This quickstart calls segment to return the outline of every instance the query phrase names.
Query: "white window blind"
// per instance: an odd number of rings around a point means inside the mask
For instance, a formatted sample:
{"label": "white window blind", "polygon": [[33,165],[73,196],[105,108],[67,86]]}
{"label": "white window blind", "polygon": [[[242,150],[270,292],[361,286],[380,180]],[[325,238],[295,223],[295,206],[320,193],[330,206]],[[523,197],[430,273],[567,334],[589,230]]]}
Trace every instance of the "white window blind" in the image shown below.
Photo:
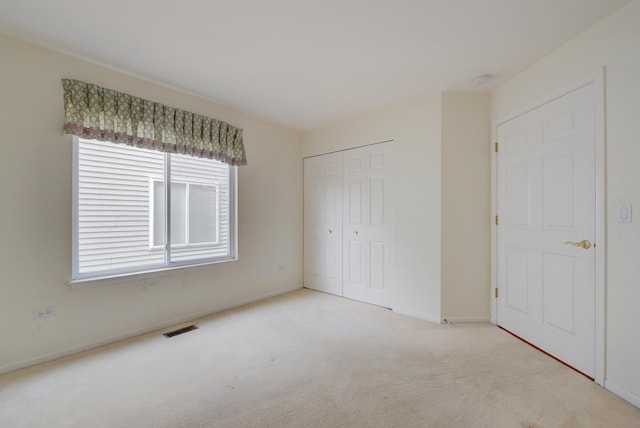
{"label": "white window blind", "polygon": [[[77,280],[140,272],[178,266],[235,259],[235,168],[215,160],[160,152],[123,145],[75,138],[74,211],[74,244],[73,279]],[[170,240],[166,239],[168,229]],[[167,182],[171,183],[167,192]]]}

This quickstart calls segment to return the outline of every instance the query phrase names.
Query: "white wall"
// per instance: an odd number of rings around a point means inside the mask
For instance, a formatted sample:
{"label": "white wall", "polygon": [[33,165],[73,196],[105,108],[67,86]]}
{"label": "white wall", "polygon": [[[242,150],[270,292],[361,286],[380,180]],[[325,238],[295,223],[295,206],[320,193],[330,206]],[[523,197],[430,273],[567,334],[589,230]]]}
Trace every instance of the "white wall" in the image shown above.
{"label": "white wall", "polygon": [[451,322],[470,321],[488,321],[490,304],[490,188],[490,96],[486,93],[460,93],[444,92],[442,97],[442,317]]}
{"label": "white wall", "polygon": [[640,324],[640,269],[638,244],[640,240],[640,217],[636,216],[632,224],[616,223],[616,206],[622,202],[635,204],[636,212],[640,212],[640,44],[640,0],[634,0],[496,91],[492,98],[492,116],[495,121],[510,112],[531,104],[547,94],[553,93],[605,65],[606,107],[606,210],[607,214],[606,247],[606,377],[605,386],[640,407],[640,342],[637,331]]}
{"label": "white wall", "polygon": [[[300,287],[302,283],[302,138],[299,133],[235,111],[230,108],[100,66],[10,38],[0,36],[0,200],[0,358],[0,372],[9,370],[162,326]],[[182,270],[125,280],[71,286],[67,284],[71,274],[71,247],[72,137],[62,135],[63,113],[63,93],[60,79],[64,77],[78,79],[226,121],[243,129],[249,165],[239,168],[239,261]],[[33,309],[55,306],[56,316],[36,321],[31,318]]]}
{"label": "white wall", "polygon": [[437,322],[440,321],[441,284],[440,263],[441,170],[440,166],[441,150],[441,96],[429,97],[399,104],[361,118],[306,134],[303,155],[310,156],[388,140],[395,140],[394,157],[395,163],[393,172],[395,209],[394,214],[394,311]]}

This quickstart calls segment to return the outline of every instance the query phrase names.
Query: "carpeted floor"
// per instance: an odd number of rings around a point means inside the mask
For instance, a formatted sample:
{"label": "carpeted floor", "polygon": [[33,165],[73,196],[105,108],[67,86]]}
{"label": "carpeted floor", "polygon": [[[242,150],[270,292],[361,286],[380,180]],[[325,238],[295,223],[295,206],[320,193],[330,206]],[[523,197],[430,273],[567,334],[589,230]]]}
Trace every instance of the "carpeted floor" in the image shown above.
{"label": "carpeted floor", "polygon": [[167,339],[158,332],[50,363],[0,376],[0,425],[4,427],[398,427],[640,427],[640,410],[492,325],[482,324],[437,325],[400,315],[381,308],[307,290],[300,291],[195,321],[200,329]]}

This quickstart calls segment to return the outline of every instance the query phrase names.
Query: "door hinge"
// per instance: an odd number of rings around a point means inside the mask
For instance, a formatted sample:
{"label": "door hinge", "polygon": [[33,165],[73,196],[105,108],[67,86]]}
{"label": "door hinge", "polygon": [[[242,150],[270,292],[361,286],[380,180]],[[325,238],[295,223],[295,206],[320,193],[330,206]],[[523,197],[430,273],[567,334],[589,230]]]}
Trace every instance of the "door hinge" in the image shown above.
{"label": "door hinge", "polygon": [[498,225],[499,223],[498,215],[495,215],[495,224]]}
{"label": "door hinge", "polygon": [[499,151],[499,145],[496,141],[494,148],[495,147],[494,149],[496,153]]}
{"label": "door hinge", "polygon": [[498,288],[495,288],[495,298],[498,298],[499,296]]}

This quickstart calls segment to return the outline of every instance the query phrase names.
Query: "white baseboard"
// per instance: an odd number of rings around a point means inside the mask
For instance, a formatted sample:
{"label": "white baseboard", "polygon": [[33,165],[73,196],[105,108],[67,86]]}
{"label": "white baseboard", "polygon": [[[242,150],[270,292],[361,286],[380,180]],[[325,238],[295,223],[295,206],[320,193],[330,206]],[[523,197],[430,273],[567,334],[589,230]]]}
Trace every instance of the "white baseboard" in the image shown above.
{"label": "white baseboard", "polygon": [[640,409],[640,397],[639,397],[616,385],[609,380],[605,380],[604,385],[605,389],[606,389],[622,398]]}
{"label": "white baseboard", "polygon": [[462,323],[490,323],[490,317],[486,316],[480,316],[478,317],[447,317],[443,318],[443,322],[451,324]]}
{"label": "white baseboard", "polygon": [[407,310],[400,308],[393,308],[393,312],[404,315],[439,324],[441,323],[440,317],[430,314],[422,312],[418,312]]}
{"label": "white baseboard", "polygon": [[204,311],[188,315],[156,324],[146,327],[100,340],[60,350],[2,366],[0,366],[0,374],[2,374],[51,361],[127,339],[149,333],[182,323],[188,322],[256,302],[288,293],[302,288],[302,285],[298,286],[276,291],[248,299],[242,300],[208,311]]}

